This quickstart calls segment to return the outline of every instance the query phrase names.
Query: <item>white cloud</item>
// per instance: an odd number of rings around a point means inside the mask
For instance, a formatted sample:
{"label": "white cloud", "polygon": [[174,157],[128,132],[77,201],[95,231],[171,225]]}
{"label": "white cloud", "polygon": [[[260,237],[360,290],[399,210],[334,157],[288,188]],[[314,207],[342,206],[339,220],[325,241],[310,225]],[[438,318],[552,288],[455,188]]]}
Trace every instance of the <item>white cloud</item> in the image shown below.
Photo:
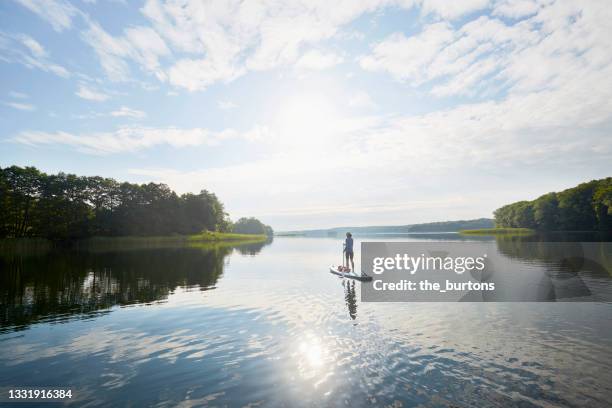
{"label": "white cloud", "polygon": [[367,70],[387,72],[397,79],[416,87],[428,82],[437,81],[431,90],[435,96],[461,95],[485,95],[493,90],[505,89],[509,92],[525,92],[557,88],[589,76],[607,67],[612,57],[608,51],[608,40],[612,35],[612,30],[605,20],[612,17],[609,8],[595,1],[587,7],[574,3],[561,2],[544,6],[534,15],[526,19],[511,23],[483,16],[456,28],[445,22],[429,24],[418,34],[408,37],[400,33],[393,34],[375,45],[370,54],[360,58],[361,67]]}
{"label": "white cloud", "polygon": [[247,140],[260,140],[265,137],[268,131],[266,128],[257,127],[250,131],[242,133],[232,129],[228,129],[218,132],[200,128],[185,129],[172,127],[166,128],[156,128],[136,126],[120,127],[114,132],[85,133],[77,134],[62,131],[56,132],[26,131],[20,133],[11,140],[15,142],[32,146],[69,146],[81,152],[100,155],[132,152],[160,145],[166,145],[177,148],[196,146],[214,146],[225,140],[240,138]]}
{"label": "white cloud", "polygon": [[[493,6],[495,15],[515,17],[532,14],[539,7],[522,0],[466,0],[458,2],[439,0],[342,0],[333,8],[322,2],[240,2],[214,1],[205,3],[195,0],[185,0],[179,7],[172,1],[147,0],[141,10],[151,25],[127,27],[120,36],[114,36],[105,31],[101,25],[84,16],[89,28],[82,33],[83,38],[94,50],[106,75],[113,81],[127,81],[131,78],[130,65],[131,61],[161,81],[192,91],[202,90],[217,82],[229,82],[253,70],[263,70],[294,65],[301,69],[326,69],[342,62],[343,58],[333,53],[307,49],[333,37],[347,35],[346,25],[363,14],[390,6],[407,8],[418,7],[423,14],[450,21]],[[408,37],[399,32],[378,44],[371,55],[361,58],[360,63],[364,69],[389,72],[396,77],[417,84],[432,78],[427,73],[433,62],[433,57],[450,43],[472,42],[448,23],[440,22],[428,25],[421,35]],[[71,28],[73,16],[83,14],[68,2],[61,0],[47,0],[43,3],[30,0],[18,0],[25,6],[53,24],[57,30]],[[436,93],[440,95],[453,91],[454,86],[440,88]],[[31,52],[43,51],[32,43]],[[60,75],[57,65],[50,68]],[[477,73],[471,73],[475,81],[478,77]]]}
{"label": "white cloud", "polygon": [[330,52],[324,52],[316,50],[310,50],[302,55],[297,61],[295,65],[298,69],[321,70],[327,69],[339,64],[343,61],[342,57],[334,53]]}
{"label": "white cloud", "polygon": [[202,90],[214,83],[220,81],[231,81],[244,73],[243,69],[231,65],[227,65],[224,61],[216,62],[207,57],[203,59],[181,59],[171,67],[168,73],[168,77],[171,84],[192,91]]}
{"label": "white cloud", "polygon": [[71,28],[72,24],[72,18],[80,12],[69,2],[62,0],[15,0],[19,3],[52,25],[55,31],[62,31]]}
{"label": "white cloud", "polygon": [[14,35],[0,32],[0,61],[22,64],[30,69],[39,69],[46,72],[50,72],[56,75],[67,79],[71,75],[65,68],[52,62],[49,58],[49,54],[40,43],[30,36],[23,34],[18,34]]}
{"label": "white cloud", "polygon": [[[337,35],[342,37],[344,26],[363,14],[388,6],[410,8],[419,5],[423,13],[453,19],[487,6],[489,0],[469,0],[450,4],[439,0],[408,1],[404,0],[344,0],[332,7],[323,2],[288,1],[284,2],[232,2],[222,1],[203,3],[196,0],[187,0],[178,7],[173,1],[147,0],[141,11],[152,25],[126,28],[121,36],[113,36],[88,17],[83,18],[90,27],[83,33],[83,39],[94,49],[107,76],[113,81],[127,81],[130,77],[130,61],[163,81],[169,80],[172,85],[192,91],[202,90],[214,83],[231,81],[251,70],[263,70],[294,65],[300,69],[326,69],[342,62],[342,57],[333,53],[314,50],[303,51]],[[81,13],[67,2],[47,0],[46,7],[31,0],[20,0],[26,7],[50,21],[59,30],[70,27],[72,16]],[[181,55],[165,66],[161,60],[172,55]]]}
{"label": "white cloud", "polygon": [[165,73],[161,70],[159,58],[169,56],[171,53],[163,39],[152,29],[152,28],[143,26],[129,28],[125,30],[125,37],[131,46],[130,56],[147,71],[155,74],[162,81],[166,79]]}
{"label": "white cloud", "polygon": [[110,113],[111,116],[118,117],[128,117],[137,119],[141,119],[146,117],[146,113],[142,111],[134,109],[129,108],[125,106],[123,106],[118,110],[114,111]]}
{"label": "white cloud", "polygon": [[363,69],[374,71],[386,71],[397,79],[410,81],[413,85],[418,85],[428,78],[428,69],[433,60],[437,57],[442,49],[454,39],[452,26],[444,22],[428,25],[418,36],[407,37],[402,33],[395,33],[373,47],[371,54],[360,58],[360,64]]}
{"label": "white cloud", "polygon": [[25,93],[21,92],[14,91],[10,91],[9,94],[12,98],[21,99],[25,99],[29,98],[29,95]]}
{"label": "white cloud", "polygon": [[332,7],[322,2],[220,2],[204,3],[197,1],[187,1],[179,8],[172,3],[148,0],[142,10],[160,36],[178,53],[186,53],[192,56],[180,59],[166,70],[170,81],[173,85],[193,91],[204,89],[214,83],[230,81],[252,70],[263,70],[292,65],[299,61],[303,68],[323,68],[338,63],[340,59],[329,54],[309,53],[301,57],[302,49],[333,37],[341,27],[365,12],[372,11],[384,5],[399,2],[388,0],[364,0],[360,1],[344,0]]}
{"label": "white cloud", "polygon": [[100,24],[91,21],[88,29],[83,34],[83,39],[94,49],[107,76],[114,81],[127,81],[130,77],[130,68],[127,60],[134,60],[143,70],[156,76],[158,80],[164,81],[168,78],[160,63],[160,58],[169,56],[171,52],[162,38],[151,27],[137,26],[131,27],[124,30],[123,36],[113,36],[104,30]]}
{"label": "white cloud", "polygon": [[104,71],[111,80],[118,81],[126,81],[129,77],[129,66],[124,59],[130,54],[130,44],[123,38],[116,38],[107,33],[98,23],[91,23],[90,28],[82,33],[83,39],[87,43],[93,48],[97,55]]}
{"label": "white cloud", "polygon": [[541,1],[523,0],[502,0],[497,2],[496,1],[492,14],[496,16],[501,16],[509,18],[521,18],[535,14],[539,11]]}
{"label": "white cloud", "polygon": [[35,106],[31,104],[14,102],[3,102],[3,104],[4,104],[15,109],[26,111],[32,111],[37,110]]}
{"label": "white cloud", "polygon": [[80,83],[77,92],[74,93],[81,98],[92,101],[101,102],[108,100],[110,96],[106,94],[93,89],[82,83]]}
{"label": "white cloud", "polygon": [[434,14],[449,20],[453,20],[468,14],[487,8],[491,2],[490,0],[463,0],[459,1],[437,0],[422,0],[422,14]]}
{"label": "white cloud", "polygon": [[373,101],[370,95],[366,92],[362,91],[359,91],[352,94],[348,101],[348,105],[353,108],[360,108],[369,109],[376,108],[377,104]]}
{"label": "white cloud", "polygon": [[224,110],[228,110],[237,108],[239,105],[231,101],[227,100],[222,100],[218,102],[218,105],[219,109]]}
{"label": "white cloud", "polygon": [[24,45],[28,48],[33,56],[40,58],[46,57],[47,53],[41,45],[35,40],[31,37],[22,34],[18,37]]}

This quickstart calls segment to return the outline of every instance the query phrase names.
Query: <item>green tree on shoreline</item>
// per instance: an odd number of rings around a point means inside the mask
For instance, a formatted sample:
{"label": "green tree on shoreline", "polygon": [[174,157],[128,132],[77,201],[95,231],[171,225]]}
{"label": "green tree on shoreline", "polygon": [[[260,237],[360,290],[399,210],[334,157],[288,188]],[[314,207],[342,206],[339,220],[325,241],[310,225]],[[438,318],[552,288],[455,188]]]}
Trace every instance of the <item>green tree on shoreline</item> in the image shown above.
{"label": "green tree on shoreline", "polygon": [[496,225],[501,228],[527,228],[545,231],[612,231],[612,177],[590,181],[557,193],[548,193],[532,201],[521,201],[506,205],[498,209],[494,213]]}
{"label": "green tree on shoreline", "polygon": [[166,185],[159,183],[137,184],[124,182],[120,183],[112,179],[97,176],[85,177],[62,173],[48,175],[32,167],[11,166],[0,170],[0,238],[13,237],[42,237],[56,240],[75,239],[97,236],[154,236],[178,234],[196,234],[204,231],[231,232],[232,224],[221,202],[214,193],[204,190],[197,194],[188,193],[179,196]]}
{"label": "green tree on shoreline", "polygon": [[264,234],[270,236],[274,234],[270,226],[267,226],[257,219],[252,217],[247,218],[243,217],[233,224],[232,231],[236,233],[251,234]]}

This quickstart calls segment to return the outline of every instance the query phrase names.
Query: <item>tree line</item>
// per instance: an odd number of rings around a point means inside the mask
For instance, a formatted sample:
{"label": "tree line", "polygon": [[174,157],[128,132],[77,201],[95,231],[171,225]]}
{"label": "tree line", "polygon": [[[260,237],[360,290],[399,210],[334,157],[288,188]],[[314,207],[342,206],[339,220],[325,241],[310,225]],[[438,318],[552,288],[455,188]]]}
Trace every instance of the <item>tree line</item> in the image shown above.
{"label": "tree line", "polygon": [[544,195],[532,201],[520,201],[501,207],[494,212],[495,222],[498,227],[528,228],[547,231],[612,231],[612,177],[590,181],[557,193],[553,192]]}
{"label": "tree line", "polygon": [[[214,193],[204,190],[197,194],[189,193],[178,195],[166,185],[161,183],[135,184],[97,176],[87,177],[64,173],[46,174],[33,167],[12,166],[0,169],[0,238],[13,237],[42,237],[52,239],[75,239],[96,236],[148,236],[182,234],[195,234],[205,231],[272,234],[272,229],[254,218],[244,218],[232,223],[221,202]],[[255,223],[260,228],[252,228]]]}

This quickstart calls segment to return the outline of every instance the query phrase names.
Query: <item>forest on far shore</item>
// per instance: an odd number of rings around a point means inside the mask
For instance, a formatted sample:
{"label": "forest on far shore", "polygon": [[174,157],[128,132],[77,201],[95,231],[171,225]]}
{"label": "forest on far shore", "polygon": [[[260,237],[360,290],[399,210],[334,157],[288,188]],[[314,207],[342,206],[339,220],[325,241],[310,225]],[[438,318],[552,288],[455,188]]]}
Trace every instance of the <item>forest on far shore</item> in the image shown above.
{"label": "forest on far shore", "polygon": [[506,205],[498,209],[494,213],[496,227],[525,228],[546,231],[612,231],[612,177],[602,179],[590,181],[557,193],[551,192],[531,201],[521,201]]}
{"label": "forest on far shore", "polygon": [[159,183],[135,184],[97,176],[89,177],[63,173],[46,174],[33,167],[12,166],[7,168],[0,168],[0,238],[39,237],[54,239],[76,239],[97,236],[157,236],[177,234],[195,234],[206,231],[231,232],[249,234],[273,234],[272,228],[253,218],[242,218],[233,223],[225,211],[224,206],[213,192],[202,190],[199,194],[187,193],[179,196],[166,185]]}

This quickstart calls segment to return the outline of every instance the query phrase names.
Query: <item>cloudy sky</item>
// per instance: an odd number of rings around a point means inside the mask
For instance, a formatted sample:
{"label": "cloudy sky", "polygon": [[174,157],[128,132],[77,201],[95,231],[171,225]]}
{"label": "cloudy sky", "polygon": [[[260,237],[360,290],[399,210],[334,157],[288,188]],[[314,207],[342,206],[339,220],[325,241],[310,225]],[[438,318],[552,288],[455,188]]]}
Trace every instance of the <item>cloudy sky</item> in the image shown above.
{"label": "cloudy sky", "polygon": [[279,230],[349,225],[400,224],[491,216],[492,210],[506,203],[573,186],[579,182],[612,175],[612,8],[607,1],[444,0],[324,0],[117,1],[7,0],[0,3],[0,165],[33,165],[47,172],[65,171],[82,175],[101,175],[134,182],[163,181],[179,192],[211,190],[221,197],[232,217],[255,215]]}

